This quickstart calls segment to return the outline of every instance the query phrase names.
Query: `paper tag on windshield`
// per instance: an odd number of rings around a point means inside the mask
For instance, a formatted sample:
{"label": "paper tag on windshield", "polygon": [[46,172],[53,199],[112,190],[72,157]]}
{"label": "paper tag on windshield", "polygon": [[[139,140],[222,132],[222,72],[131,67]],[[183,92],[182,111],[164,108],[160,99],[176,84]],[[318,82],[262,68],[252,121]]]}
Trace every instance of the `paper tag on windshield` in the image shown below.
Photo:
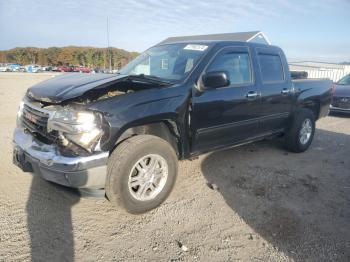
{"label": "paper tag on windshield", "polygon": [[204,51],[209,47],[205,45],[191,44],[189,44],[185,46],[184,49],[187,50],[202,51]]}

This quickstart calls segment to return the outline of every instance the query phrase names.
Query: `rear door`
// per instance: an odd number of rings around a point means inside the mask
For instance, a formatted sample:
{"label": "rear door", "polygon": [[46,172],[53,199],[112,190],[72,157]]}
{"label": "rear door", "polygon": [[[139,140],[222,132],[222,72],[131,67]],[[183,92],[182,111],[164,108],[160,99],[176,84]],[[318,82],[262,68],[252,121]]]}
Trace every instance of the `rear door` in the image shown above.
{"label": "rear door", "polygon": [[202,92],[194,92],[192,102],[191,127],[193,136],[192,145],[192,152],[202,152],[240,142],[257,135],[258,129],[258,119],[260,108],[259,88],[255,82],[250,50],[247,46],[240,47],[225,47],[216,54],[204,72],[219,71],[226,71],[229,73],[230,85],[226,87],[206,90]]}
{"label": "rear door", "polygon": [[276,48],[256,48],[256,54],[258,65],[260,72],[261,105],[261,113],[259,130],[263,134],[277,131],[286,127],[286,122],[290,113],[292,108],[293,92],[292,84],[290,78],[289,70],[283,65],[287,65],[286,60],[282,52]]}

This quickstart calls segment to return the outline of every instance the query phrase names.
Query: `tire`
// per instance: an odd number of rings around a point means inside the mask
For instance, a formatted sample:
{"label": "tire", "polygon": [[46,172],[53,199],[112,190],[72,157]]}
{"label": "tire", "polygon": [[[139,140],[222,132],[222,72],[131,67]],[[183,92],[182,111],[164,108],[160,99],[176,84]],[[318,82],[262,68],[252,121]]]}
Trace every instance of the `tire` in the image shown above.
{"label": "tire", "polygon": [[[311,144],[314,136],[315,130],[315,117],[312,111],[304,108],[297,111],[294,116],[290,127],[285,137],[285,145],[286,149],[292,152],[299,153],[303,152],[307,150]],[[302,139],[302,133],[304,129],[309,131],[303,134],[310,134],[305,136],[304,135]],[[303,127],[307,126],[310,125],[310,128],[303,129]]]}
{"label": "tire", "polygon": [[[125,209],[130,213],[137,214],[143,213],[151,210],[159,206],[169,195],[175,183],[178,170],[178,158],[172,146],[164,140],[158,137],[150,135],[137,135],[126,140],[116,147],[110,156],[108,162],[106,184],[106,194],[110,202]],[[134,187],[130,187],[132,183],[140,183],[141,180],[147,180],[148,181]],[[151,160],[155,160],[152,163],[156,163],[152,173],[151,167]],[[149,158],[148,168],[143,168],[140,166],[146,164]],[[148,180],[144,178],[148,176],[153,177]],[[159,181],[158,187],[155,186],[156,181]],[[152,193],[151,188],[156,188]],[[143,194],[139,193],[142,191],[146,192]],[[159,179],[155,179],[156,173],[158,178]],[[138,181],[133,181],[137,177]],[[142,185],[144,190],[140,190]],[[162,171],[167,169],[167,172]],[[148,185],[150,187],[145,189]],[[145,170],[151,170],[146,172]]]}

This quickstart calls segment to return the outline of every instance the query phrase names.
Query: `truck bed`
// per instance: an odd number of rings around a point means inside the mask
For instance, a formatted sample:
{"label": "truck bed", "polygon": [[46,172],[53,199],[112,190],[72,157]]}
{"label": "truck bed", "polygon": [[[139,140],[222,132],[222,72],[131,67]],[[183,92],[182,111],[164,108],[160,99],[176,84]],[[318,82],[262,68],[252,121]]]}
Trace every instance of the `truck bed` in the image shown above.
{"label": "truck bed", "polygon": [[333,82],[328,79],[299,79],[297,80],[292,80],[297,96],[297,101],[304,104],[310,102],[318,101],[319,105],[319,113],[316,117],[317,119],[323,117],[327,116],[329,112],[329,105],[331,101],[331,97]]}

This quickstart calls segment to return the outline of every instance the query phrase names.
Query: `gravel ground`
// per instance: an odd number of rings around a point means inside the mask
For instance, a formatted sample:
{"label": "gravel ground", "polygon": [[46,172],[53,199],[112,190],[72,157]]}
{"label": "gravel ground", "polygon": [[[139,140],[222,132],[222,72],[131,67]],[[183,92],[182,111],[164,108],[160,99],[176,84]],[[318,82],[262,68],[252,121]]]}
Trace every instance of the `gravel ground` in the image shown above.
{"label": "gravel ground", "polygon": [[[157,260],[178,261],[350,261],[350,116],[331,116],[317,122],[317,130],[313,144],[306,153],[294,154],[283,151],[281,140],[265,141],[237,148],[205,155],[193,161],[181,161],[177,183],[169,199],[159,208],[143,215],[133,216],[115,208],[106,200],[80,197],[76,192],[44,181],[30,174],[22,172],[12,164],[12,149],[11,142],[18,104],[26,89],[37,82],[50,78],[53,74],[0,73],[0,257],[0,261],[137,261],[153,261]],[[215,184],[214,190],[207,186],[207,182]]]}

